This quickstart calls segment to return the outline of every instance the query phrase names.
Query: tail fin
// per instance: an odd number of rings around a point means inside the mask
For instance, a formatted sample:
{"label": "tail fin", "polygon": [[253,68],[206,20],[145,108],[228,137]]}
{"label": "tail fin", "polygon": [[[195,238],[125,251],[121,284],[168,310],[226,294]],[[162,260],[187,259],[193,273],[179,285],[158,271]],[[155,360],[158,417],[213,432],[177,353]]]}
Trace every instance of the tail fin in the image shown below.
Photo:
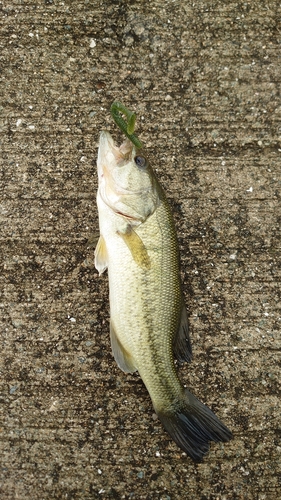
{"label": "tail fin", "polygon": [[228,442],[232,437],[232,433],[216,416],[212,411],[195,397],[189,391],[185,390],[185,398],[174,405],[174,407],[166,411],[160,411],[156,413],[166,430],[181,449],[185,452],[196,462],[200,462],[205,454],[209,451],[209,441],[222,442]]}

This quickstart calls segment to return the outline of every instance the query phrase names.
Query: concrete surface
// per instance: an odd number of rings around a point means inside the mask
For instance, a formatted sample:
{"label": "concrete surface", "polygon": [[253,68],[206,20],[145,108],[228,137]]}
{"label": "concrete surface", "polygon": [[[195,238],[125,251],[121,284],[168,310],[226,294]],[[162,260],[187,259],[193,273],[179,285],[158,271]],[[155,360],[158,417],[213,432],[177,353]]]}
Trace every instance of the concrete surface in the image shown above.
{"label": "concrete surface", "polygon": [[[1,386],[0,497],[5,500],[92,499],[231,500],[235,499],[276,500],[281,497],[280,486],[280,189],[281,185],[280,2],[268,0],[247,1],[105,1],[5,0],[1,5],[1,94],[0,111],[1,143],[0,198],[1,246]],[[119,371],[112,357],[109,340],[107,275],[99,279],[93,265],[93,250],[85,248],[89,235],[97,231],[96,188],[96,148],[100,129],[105,128],[121,138],[110,117],[109,106],[116,97],[139,112],[138,131],[173,206],[180,242],[184,291],[189,310],[194,357],[193,364],[180,368],[182,379],[198,397],[210,405],[233,431],[234,441],[224,445],[213,445],[203,464],[196,465],[177,448],[155,418],[147,392],[138,376],[128,376]]]}

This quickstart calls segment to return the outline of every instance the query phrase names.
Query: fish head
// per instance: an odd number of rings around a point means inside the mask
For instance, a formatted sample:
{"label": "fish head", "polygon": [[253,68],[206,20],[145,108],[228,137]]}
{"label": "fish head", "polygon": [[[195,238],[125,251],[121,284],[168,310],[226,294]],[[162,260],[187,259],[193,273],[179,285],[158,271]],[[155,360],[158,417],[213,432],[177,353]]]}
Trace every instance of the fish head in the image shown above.
{"label": "fish head", "polygon": [[120,147],[116,146],[112,137],[108,132],[102,131],[100,137],[97,166],[98,166],[99,188],[98,192],[105,204],[112,210],[119,215],[131,220],[137,225],[145,221],[156,209],[160,202],[159,191],[160,187],[146,158],[138,154],[138,151],[128,138]]}

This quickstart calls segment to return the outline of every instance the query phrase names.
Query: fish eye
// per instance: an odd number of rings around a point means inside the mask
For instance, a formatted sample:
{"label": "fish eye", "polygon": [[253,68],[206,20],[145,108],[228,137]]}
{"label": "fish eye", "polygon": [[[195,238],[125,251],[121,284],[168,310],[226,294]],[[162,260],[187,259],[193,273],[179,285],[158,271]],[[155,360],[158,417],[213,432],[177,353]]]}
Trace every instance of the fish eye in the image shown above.
{"label": "fish eye", "polygon": [[135,163],[137,166],[137,167],[141,168],[145,168],[146,164],[146,159],[144,157],[140,156],[136,156],[134,159]]}

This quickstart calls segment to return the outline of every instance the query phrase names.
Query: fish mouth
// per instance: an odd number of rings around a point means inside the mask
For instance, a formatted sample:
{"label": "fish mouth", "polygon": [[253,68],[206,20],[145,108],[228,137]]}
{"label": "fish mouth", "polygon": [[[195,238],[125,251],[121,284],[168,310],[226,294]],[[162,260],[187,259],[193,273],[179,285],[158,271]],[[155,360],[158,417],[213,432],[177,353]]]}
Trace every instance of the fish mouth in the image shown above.
{"label": "fish mouth", "polygon": [[101,131],[100,138],[98,154],[98,174],[100,178],[107,174],[110,174],[110,165],[118,166],[122,164],[124,161],[129,159],[132,154],[134,147],[132,143],[127,139],[122,143],[120,147],[116,146],[116,145],[110,133],[106,131]]}
{"label": "fish mouth", "polygon": [[134,190],[133,192],[118,184],[112,177],[111,171],[113,168],[120,167],[132,157],[134,146],[128,138],[122,143],[120,147],[117,147],[110,133],[103,130],[100,135],[100,141],[98,155],[98,173],[100,181],[105,180],[109,189],[115,192],[116,195],[134,196],[143,194],[143,190]]}
{"label": "fish mouth", "polygon": [[[136,148],[128,138],[118,147],[115,143],[110,133],[106,131],[102,131],[100,135],[100,141],[99,145],[97,167],[98,167],[99,187],[98,193],[103,202],[117,214],[133,225],[139,224],[146,219],[134,208],[132,211],[132,207],[135,203],[128,200],[137,196],[145,196],[150,190],[150,185],[145,189],[136,187],[135,189],[127,189],[114,174],[114,170],[122,167],[136,155]],[[122,202],[123,197],[126,197],[126,203]]]}

